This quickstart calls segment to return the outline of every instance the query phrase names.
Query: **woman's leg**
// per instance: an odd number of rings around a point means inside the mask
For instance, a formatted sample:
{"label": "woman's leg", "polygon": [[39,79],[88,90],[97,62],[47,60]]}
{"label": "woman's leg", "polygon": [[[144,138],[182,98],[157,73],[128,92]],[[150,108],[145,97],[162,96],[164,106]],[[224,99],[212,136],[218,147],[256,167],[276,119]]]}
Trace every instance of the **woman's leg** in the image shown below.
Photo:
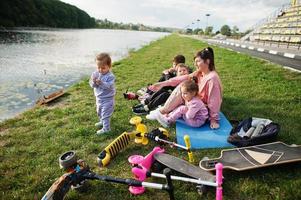
{"label": "woman's leg", "polygon": [[165,103],[163,107],[160,108],[160,112],[163,114],[169,113],[170,112],[180,105],[184,103],[183,98],[182,100],[181,92],[180,87],[181,89],[181,84],[179,84],[174,90],[171,94],[170,96]]}

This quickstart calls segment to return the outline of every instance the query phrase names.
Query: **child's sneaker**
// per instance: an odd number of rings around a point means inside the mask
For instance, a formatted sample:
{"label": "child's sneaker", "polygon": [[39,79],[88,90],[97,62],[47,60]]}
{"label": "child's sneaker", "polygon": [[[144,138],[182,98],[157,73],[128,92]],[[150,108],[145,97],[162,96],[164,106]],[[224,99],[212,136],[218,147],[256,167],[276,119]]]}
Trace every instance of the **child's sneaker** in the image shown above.
{"label": "child's sneaker", "polygon": [[103,123],[101,119],[99,122],[95,123],[95,125],[98,129],[99,128],[103,126]]}
{"label": "child's sneaker", "polygon": [[139,96],[143,96],[147,91],[147,88],[142,88],[138,90],[137,93]]}
{"label": "child's sneaker", "polygon": [[141,104],[141,105],[137,107],[133,107],[132,111],[137,115],[149,114],[148,113],[148,109],[147,105],[145,106]]}
{"label": "child's sneaker", "polygon": [[150,97],[150,94],[146,93],[143,95],[138,97],[138,100],[141,102]]}
{"label": "child's sneaker", "polygon": [[168,128],[170,124],[169,123],[167,119],[164,115],[159,112],[158,113],[156,118],[161,125],[165,128]]}
{"label": "child's sneaker", "polygon": [[132,109],[142,107],[140,106],[145,106],[142,104],[136,104],[138,105],[134,105],[132,108]]}
{"label": "child's sneaker", "polygon": [[110,131],[110,129],[107,129],[107,130],[103,128],[102,129],[97,131],[96,134],[99,135],[106,133]]}
{"label": "child's sneaker", "polygon": [[160,112],[158,107],[157,109],[152,111],[147,115],[146,114],[146,119],[152,120],[156,120],[157,118],[158,113]]}

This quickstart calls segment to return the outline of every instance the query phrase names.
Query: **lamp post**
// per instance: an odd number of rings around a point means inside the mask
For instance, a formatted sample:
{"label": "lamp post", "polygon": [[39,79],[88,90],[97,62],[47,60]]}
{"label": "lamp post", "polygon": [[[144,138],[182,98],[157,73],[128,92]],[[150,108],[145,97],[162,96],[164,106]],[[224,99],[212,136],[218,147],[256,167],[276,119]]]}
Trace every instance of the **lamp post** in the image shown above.
{"label": "lamp post", "polygon": [[199,30],[199,25],[200,19],[197,19],[197,27]]}
{"label": "lamp post", "polygon": [[206,20],[206,25],[205,30],[208,26],[208,19],[210,15],[210,14],[207,13],[205,16],[207,17]]}

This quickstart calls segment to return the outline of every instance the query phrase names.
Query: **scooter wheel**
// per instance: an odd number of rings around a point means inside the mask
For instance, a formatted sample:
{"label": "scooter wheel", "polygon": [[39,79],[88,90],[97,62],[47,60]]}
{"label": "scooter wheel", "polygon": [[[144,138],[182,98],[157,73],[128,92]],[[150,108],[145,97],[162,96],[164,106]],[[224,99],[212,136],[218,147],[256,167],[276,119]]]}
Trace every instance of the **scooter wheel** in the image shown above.
{"label": "scooter wheel", "polygon": [[59,162],[60,168],[64,168],[62,169],[66,170],[77,163],[77,156],[75,151],[69,151],[67,152],[66,152],[59,157]]}
{"label": "scooter wheel", "polygon": [[207,194],[208,188],[206,185],[197,185],[196,188],[197,186],[197,191],[200,196],[204,195],[206,192]]}

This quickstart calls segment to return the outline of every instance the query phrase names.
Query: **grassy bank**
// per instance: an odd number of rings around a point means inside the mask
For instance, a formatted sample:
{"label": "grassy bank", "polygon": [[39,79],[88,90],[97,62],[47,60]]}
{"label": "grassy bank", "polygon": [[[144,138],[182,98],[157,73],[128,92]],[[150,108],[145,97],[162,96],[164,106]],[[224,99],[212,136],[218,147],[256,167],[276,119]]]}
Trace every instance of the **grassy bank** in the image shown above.
{"label": "grassy bank", "polygon": [[[15,118],[4,122],[0,124],[0,199],[26,199],[41,198],[56,178],[62,175],[63,171],[58,168],[58,156],[68,150],[76,150],[79,156],[88,162],[93,170],[98,173],[126,178],[131,177],[130,166],[127,161],[128,156],[135,154],[145,154],[153,148],[154,144],[143,146],[132,144],[115,158],[107,168],[99,169],[96,164],[96,158],[99,152],[116,137],[126,130],[134,130],[128,121],[133,115],[130,107],[137,102],[123,100],[122,93],[128,88],[133,91],[157,80],[162,70],[169,66],[174,55],[181,54],[186,55],[187,63],[192,66],[193,54],[208,45],[196,40],[173,35],[152,43],[136,52],[132,52],[128,58],[114,64],[114,72],[117,78],[117,90],[115,111],[112,120],[112,133],[96,137],[94,124],[97,120],[93,93],[86,79],[71,87],[64,96],[48,106],[43,106],[30,110]],[[301,75],[287,71],[276,65],[244,55],[223,49],[214,47],[217,68],[223,83],[224,94],[222,110],[229,119],[239,120],[251,116],[270,118],[281,125],[281,131],[278,138],[282,142],[301,144]],[[225,172],[224,194],[226,199],[301,199],[301,180],[300,163],[296,163],[239,173],[231,171]],[[144,195],[137,197],[130,196],[127,186],[102,182],[91,182],[89,191],[82,193],[71,191],[65,199],[167,199],[168,195],[162,191],[149,189]],[[176,199],[200,199],[193,185],[181,183],[175,183],[175,193]],[[203,156],[214,157],[219,155],[220,149],[195,151],[197,160],[200,160]],[[150,129],[158,126],[157,122],[150,122],[143,119]],[[214,192],[210,192],[201,198],[202,199],[214,199]],[[185,157],[184,152],[167,150],[172,154]]]}

